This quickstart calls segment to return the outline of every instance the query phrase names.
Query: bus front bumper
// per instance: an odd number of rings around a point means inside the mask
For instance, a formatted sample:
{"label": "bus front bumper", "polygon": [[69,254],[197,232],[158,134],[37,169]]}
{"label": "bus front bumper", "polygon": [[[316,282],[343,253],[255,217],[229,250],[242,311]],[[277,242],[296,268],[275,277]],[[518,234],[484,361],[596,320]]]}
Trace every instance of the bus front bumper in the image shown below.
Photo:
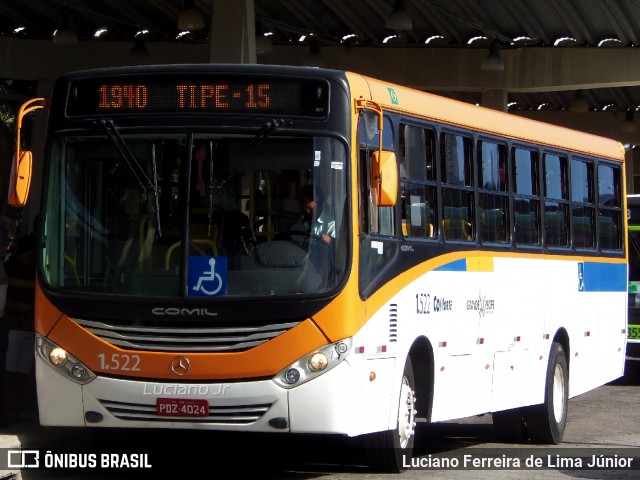
{"label": "bus front bumper", "polygon": [[90,427],[190,429],[258,432],[333,433],[350,435],[359,434],[358,401],[360,397],[353,380],[353,367],[344,361],[334,369],[307,383],[291,389],[286,389],[269,380],[205,383],[177,383],[98,376],[85,385],[81,385],[60,374],[37,355],[36,370],[40,423],[46,426],[67,426]]}

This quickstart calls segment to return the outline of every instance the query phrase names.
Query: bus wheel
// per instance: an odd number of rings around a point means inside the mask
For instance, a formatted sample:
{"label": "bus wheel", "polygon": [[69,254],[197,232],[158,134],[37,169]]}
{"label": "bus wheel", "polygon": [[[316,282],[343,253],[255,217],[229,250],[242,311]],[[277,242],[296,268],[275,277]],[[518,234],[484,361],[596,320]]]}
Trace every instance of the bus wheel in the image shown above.
{"label": "bus wheel", "polygon": [[501,411],[492,413],[494,431],[497,438],[502,442],[515,443],[527,443],[529,436],[524,421],[521,407],[509,410]]}
{"label": "bus wheel", "polygon": [[397,424],[396,429],[369,434],[365,438],[365,444],[367,457],[371,469],[382,472],[398,472],[403,471],[411,460],[415,437],[416,413],[415,383],[411,361],[408,357],[404,370],[400,391]]}
{"label": "bus wheel", "polygon": [[524,418],[530,438],[533,443],[552,444],[559,444],[562,440],[567,420],[569,379],[567,362],[563,347],[560,343],[555,342],[552,344],[546,377],[545,392],[545,400],[543,404],[524,408],[523,413]]}

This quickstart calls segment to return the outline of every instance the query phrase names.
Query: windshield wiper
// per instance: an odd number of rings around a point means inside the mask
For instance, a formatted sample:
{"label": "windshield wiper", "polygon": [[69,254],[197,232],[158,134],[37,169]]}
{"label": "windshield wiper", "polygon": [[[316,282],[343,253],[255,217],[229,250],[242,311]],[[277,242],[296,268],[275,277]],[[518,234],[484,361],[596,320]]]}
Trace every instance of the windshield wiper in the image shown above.
{"label": "windshield wiper", "polygon": [[214,207],[213,203],[214,197],[214,182],[213,178],[214,160],[214,146],[212,140],[209,143],[209,179],[208,198],[207,233],[207,237],[211,239],[211,227]]}
{"label": "windshield wiper", "polygon": [[220,190],[244,164],[247,160],[249,152],[258,146],[267,138],[277,130],[282,127],[287,127],[292,125],[293,121],[282,119],[273,119],[266,122],[259,130],[252,140],[248,143],[246,148],[242,153],[239,160],[233,168],[227,170],[221,180],[209,186],[211,188]]}
{"label": "windshield wiper", "polygon": [[130,169],[139,184],[142,194],[141,202],[145,201],[148,192],[153,192],[155,201],[155,207],[157,230],[159,237],[161,235],[159,200],[157,184],[157,172],[156,165],[155,144],[152,148],[152,156],[153,182],[149,178],[139,162],[124,140],[111,120],[101,120],[100,123],[120,155]]}

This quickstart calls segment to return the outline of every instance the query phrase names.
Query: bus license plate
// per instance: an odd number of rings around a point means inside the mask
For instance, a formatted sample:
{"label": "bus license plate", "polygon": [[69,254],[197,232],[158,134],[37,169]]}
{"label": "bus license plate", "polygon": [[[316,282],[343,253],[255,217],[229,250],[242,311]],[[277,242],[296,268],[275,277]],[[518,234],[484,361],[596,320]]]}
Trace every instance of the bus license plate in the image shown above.
{"label": "bus license plate", "polygon": [[162,398],[157,398],[157,414],[161,416],[203,417],[209,416],[209,404],[207,400],[203,399]]}
{"label": "bus license plate", "polygon": [[631,339],[640,339],[640,325],[628,325],[628,338]]}

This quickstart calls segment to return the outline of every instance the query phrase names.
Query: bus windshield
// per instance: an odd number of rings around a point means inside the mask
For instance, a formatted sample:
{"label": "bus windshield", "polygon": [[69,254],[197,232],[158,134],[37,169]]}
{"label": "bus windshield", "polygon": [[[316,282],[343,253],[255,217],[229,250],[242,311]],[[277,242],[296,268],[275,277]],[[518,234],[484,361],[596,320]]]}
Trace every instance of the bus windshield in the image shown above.
{"label": "bus windshield", "polygon": [[[134,296],[184,297],[188,296],[253,297],[328,292],[337,286],[346,272],[346,180],[347,151],[344,143],[329,137],[276,136],[273,130],[250,135],[235,133],[214,134],[189,132],[119,132],[110,124],[96,133],[58,137],[51,145],[42,257],[44,280],[53,289]],[[311,192],[312,199],[299,200],[305,189]]]}

